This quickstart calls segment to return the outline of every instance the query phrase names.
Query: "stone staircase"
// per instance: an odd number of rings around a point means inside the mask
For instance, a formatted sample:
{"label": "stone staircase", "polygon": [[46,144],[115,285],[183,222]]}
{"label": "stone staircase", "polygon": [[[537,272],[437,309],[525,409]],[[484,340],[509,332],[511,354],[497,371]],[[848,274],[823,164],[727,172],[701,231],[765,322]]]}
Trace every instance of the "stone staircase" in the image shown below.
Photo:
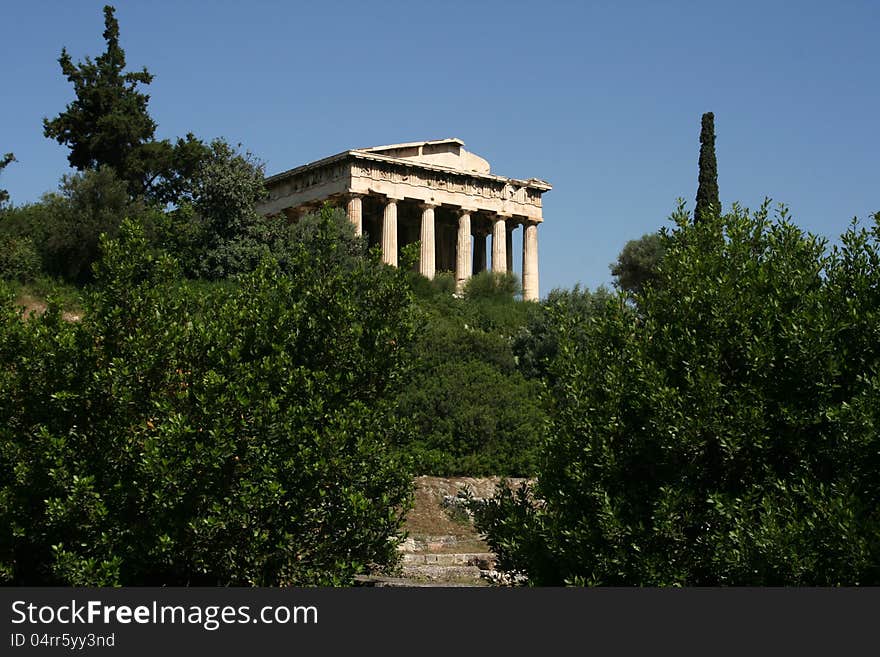
{"label": "stone staircase", "polygon": [[[370,586],[421,587],[435,587],[464,586],[473,587],[490,585],[494,568],[495,557],[491,552],[485,551],[485,546],[474,545],[474,541],[470,539],[460,542],[458,537],[446,535],[433,537],[428,541],[408,539],[401,547],[401,562],[399,574],[395,577],[373,576],[358,578],[358,584]],[[483,547],[483,551],[456,551],[457,549],[472,550],[476,547]],[[432,551],[431,545],[437,551]]]}
{"label": "stone staircase", "polygon": [[406,579],[425,583],[481,586],[489,584],[490,573],[494,570],[495,556],[490,552],[446,552],[442,553],[422,552],[404,552],[402,556],[402,576]]}
{"label": "stone staircase", "polygon": [[415,480],[415,505],[407,517],[406,526],[409,537],[400,545],[401,559],[400,569],[393,577],[366,575],[357,578],[357,584],[365,586],[434,587],[465,586],[473,587],[506,584],[495,568],[495,556],[476,531],[471,518],[456,497],[458,491],[466,487],[478,498],[491,496],[499,478],[483,478],[461,477],[456,478],[420,477]]}

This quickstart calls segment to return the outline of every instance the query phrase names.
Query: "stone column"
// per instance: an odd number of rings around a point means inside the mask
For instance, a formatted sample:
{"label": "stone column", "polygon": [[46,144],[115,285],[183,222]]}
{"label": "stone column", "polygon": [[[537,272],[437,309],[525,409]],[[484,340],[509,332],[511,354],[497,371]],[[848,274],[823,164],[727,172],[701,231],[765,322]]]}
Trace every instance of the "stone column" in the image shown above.
{"label": "stone column", "polygon": [[435,273],[435,257],[436,253],[435,236],[435,224],[434,209],[436,206],[432,204],[422,204],[422,210],[420,240],[421,244],[420,249],[420,257],[419,270],[422,275],[432,280]]}
{"label": "stone column", "polygon": [[474,263],[473,268],[474,274],[480,273],[486,270],[486,234],[481,231],[474,234]]}
{"label": "stone column", "polygon": [[472,274],[471,243],[471,212],[464,209],[460,211],[456,255],[456,292],[460,293],[463,289],[465,284]]}
{"label": "stone column", "polygon": [[347,207],[347,215],[354,228],[356,236],[361,236],[363,232],[362,217],[362,195],[358,194],[352,194],[348,196]]}
{"label": "stone column", "polygon": [[529,222],[524,224],[523,241],[523,260],[522,279],[523,299],[527,301],[537,301],[539,296],[538,255],[537,228],[537,223]]}
{"label": "stone column", "polygon": [[514,225],[508,225],[506,233],[506,271],[513,273],[513,238],[512,234],[515,227]]}
{"label": "stone column", "polygon": [[382,246],[383,262],[396,267],[398,263],[398,246],[397,223],[397,203],[399,199],[388,197],[384,208],[382,234]]}
{"label": "stone column", "polygon": [[495,215],[493,222],[492,251],[492,271],[495,273],[505,273],[507,265],[507,257],[506,250],[507,242],[506,217],[499,215]]}

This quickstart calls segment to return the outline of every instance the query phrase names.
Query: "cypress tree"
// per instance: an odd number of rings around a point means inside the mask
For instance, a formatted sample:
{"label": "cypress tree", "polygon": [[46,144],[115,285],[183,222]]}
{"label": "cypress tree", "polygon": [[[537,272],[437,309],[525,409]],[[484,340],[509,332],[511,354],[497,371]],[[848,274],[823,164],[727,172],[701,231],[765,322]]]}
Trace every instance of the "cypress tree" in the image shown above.
{"label": "cypress tree", "polygon": [[698,221],[713,211],[720,212],[721,208],[717,179],[717,166],[715,150],[714,113],[710,112],[702,114],[702,122],[700,138],[700,145],[698,187],[693,220]]}

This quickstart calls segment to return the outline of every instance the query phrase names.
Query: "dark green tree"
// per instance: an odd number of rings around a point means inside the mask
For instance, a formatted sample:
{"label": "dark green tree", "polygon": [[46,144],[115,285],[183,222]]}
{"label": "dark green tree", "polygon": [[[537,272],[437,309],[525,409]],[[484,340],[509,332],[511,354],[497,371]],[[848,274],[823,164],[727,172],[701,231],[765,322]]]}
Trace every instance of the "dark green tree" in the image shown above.
{"label": "dark green tree", "polygon": [[284,218],[271,217],[264,220],[270,225],[266,228],[272,253],[279,261],[282,267],[296,259],[298,253],[302,251],[314,261],[314,266],[319,269],[356,268],[362,258],[367,257],[368,251],[366,238],[356,235],[352,224],[344,210],[325,204],[318,212],[305,215],[293,223],[288,223]]}
{"label": "dark green tree", "polygon": [[97,169],[64,176],[58,193],[47,194],[25,214],[32,222],[28,235],[33,236],[42,258],[44,272],[72,283],[81,284],[90,282],[93,277],[92,266],[100,257],[100,240],[102,233],[115,238],[125,217],[147,221],[148,216],[159,214],[141,201],[130,197],[125,182],[118,179],[110,167],[102,166]]}
{"label": "dark green tree", "polygon": [[62,72],[73,86],[76,97],[55,119],[44,119],[44,135],[70,148],[68,159],[71,166],[80,171],[106,165],[112,168],[120,178],[127,181],[137,177],[133,161],[136,151],[153,139],[156,125],[148,113],[149,96],[141,91],[137,85],[149,85],[154,77],[144,68],[139,71],[125,71],[126,63],[125,54],[119,43],[119,26],[114,7],[104,6],[104,15],[106,51],[93,61],[90,57],[75,65],[65,47],[59,59]]}
{"label": "dark green tree", "polygon": [[419,296],[420,320],[417,340],[412,345],[407,383],[400,395],[400,409],[411,420],[415,429],[399,446],[403,452],[414,457],[418,474],[447,475],[530,475],[534,469],[536,448],[546,419],[538,402],[540,382],[527,380],[519,371],[511,345],[530,315],[538,311],[540,304],[515,302],[517,287],[512,277],[486,273],[471,278],[462,297],[453,296],[454,280],[449,279],[449,288],[435,276],[436,287],[417,274],[411,276]]}
{"label": "dark green tree", "polygon": [[104,29],[105,52],[93,60],[89,57],[75,64],[67,50],[63,48],[59,61],[62,72],[73,87],[76,98],[56,118],[43,120],[44,135],[69,148],[68,162],[79,171],[107,166],[127,185],[132,195],[146,195],[162,203],[172,202],[188,191],[189,180],[206,154],[207,147],[191,134],[174,142],[154,139],[156,124],[148,113],[149,96],[140,89],[151,83],[154,78],[145,67],[138,71],[126,71],[126,56],[120,44],[120,31],[114,7],[104,6]]}
{"label": "dark green tree", "polygon": [[611,293],[606,287],[600,287],[592,292],[577,285],[573,289],[569,290],[559,288],[552,290],[540,304],[538,310],[529,314],[513,340],[512,347],[516,360],[518,369],[527,379],[542,379],[549,384],[549,367],[559,353],[559,326],[555,318],[561,315],[580,316],[585,320],[599,312],[607,302]]}
{"label": "dark green tree", "polygon": [[721,212],[717,175],[717,166],[715,148],[714,114],[710,111],[702,115],[701,126],[698,183],[698,187],[694,212],[694,220],[699,221],[713,213],[717,214]]}
{"label": "dark green tree", "polygon": [[851,228],[829,252],[824,240],[803,232],[784,218],[770,220],[766,206],[753,215],[735,206],[726,216],[708,215],[695,225],[681,206],[675,216],[677,229],[662,235],[666,251],[660,284],[646,289],[636,310],[623,297],[611,298],[590,316],[562,311],[556,315],[559,356],[551,363],[548,379],[553,411],[539,463],[536,487],[519,493],[503,492],[477,515],[504,570],[525,573],[532,584],[663,585],[875,585],[880,582],[880,434],[880,344],[875,337],[880,305],[880,216],[870,229]]}
{"label": "dark green tree", "polygon": [[354,267],[319,267],[304,253],[283,270],[269,258],[232,286],[183,283],[173,259],[153,253],[140,230],[126,221],[117,240],[104,240],[95,284],[90,290],[81,322],[65,322],[57,307],[27,322],[12,304],[12,290],[0,290],[0,582],[30,585],[347,585],[356,574],[393,566],[413,479],[405,461],[389,447],[408,426],[396,406],[413,327],[406,273],[365,257]]}
{"label": "dark green tree", "polygon": [[269,253],[273,236],[271,231],[278,219],[269,220],[256,212],[256,205],[265,195],[263,165],[249,153],[240,153],[226,141],[218,139],[212,142],[208,154],[195,173],[192,192],[192,208],[202,227],[204,254],[198,266],[199,274],[209,279],[219,279],[254,270],[262,258]]}
{"label": "dark green tree", "polygon": [[648,284],[655,284],[658,278],[658,268],[662,259],[664,250],[662,241],[658,233],[648,233],[637,239],[628,241],[618,256],[617,260],[609,265],[611,273],[615,278],[614,286],[633,294],[640,294]]}
{"label": "dark green tree", "polygon": [[[14,154],[10,152],[1,157],[0,158],[0,173],[8,165],[15,160]],[[9,200],[9,195],[8,191],[4,189],[0,189],[0,210]]]}

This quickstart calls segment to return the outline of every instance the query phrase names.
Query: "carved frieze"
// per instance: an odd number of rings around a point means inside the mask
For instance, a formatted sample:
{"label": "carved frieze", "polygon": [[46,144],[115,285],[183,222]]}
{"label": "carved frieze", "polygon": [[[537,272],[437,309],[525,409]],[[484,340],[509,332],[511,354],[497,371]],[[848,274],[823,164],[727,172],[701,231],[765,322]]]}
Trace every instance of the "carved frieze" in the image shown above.
{"label": "carved frieze", "polygon": [[464,172],[459,173],[413,167],[390,162],[342,160],[319,167],[312,168],[295,175],[270,189],[269,197],[273,200],[307,191],[311,188],[351,175],[386,183],[410,185],[487,199],[537,206],[541,206],[541,191],[518,182],[470,175]]}
{"label": "carved frieze", "polygon": [[295,176],[288,182],[280,186],[270,193],[270,198],[279,198],[283,196],[297,193],[319,185],[338,180],[346,174],[348,167],[340,163],[332,165],[309,170]]}

